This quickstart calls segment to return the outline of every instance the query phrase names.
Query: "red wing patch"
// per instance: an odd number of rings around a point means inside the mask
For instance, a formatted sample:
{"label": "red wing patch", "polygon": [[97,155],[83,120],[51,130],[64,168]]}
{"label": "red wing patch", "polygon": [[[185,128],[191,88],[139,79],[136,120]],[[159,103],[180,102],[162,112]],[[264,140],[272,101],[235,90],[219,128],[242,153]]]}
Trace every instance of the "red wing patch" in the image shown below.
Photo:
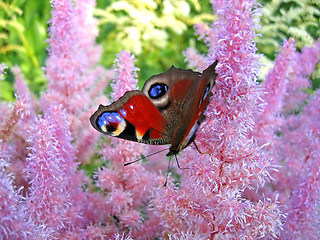
{"label": "red wing patch", "polygon": [[152,139],[161,138],[165,136],[166,130],[166,120],[161,114],[158,110],[153,104],[147,96],[140,94],[139,95],[135,95],[130,98],[124,105],[123,103],[123,108],[118,111],[122,117],[132,124],[133,124],[140,136],[144,136],[147,131],[150,130],[150,136]]}

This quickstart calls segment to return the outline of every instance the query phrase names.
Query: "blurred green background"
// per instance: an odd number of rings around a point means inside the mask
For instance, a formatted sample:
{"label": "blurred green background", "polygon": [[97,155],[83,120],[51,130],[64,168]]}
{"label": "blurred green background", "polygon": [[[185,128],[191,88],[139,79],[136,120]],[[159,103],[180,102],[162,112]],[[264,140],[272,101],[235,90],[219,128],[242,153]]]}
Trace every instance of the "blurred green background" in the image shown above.
{"label": "blurred green background", "polygon": [[[111,0],[104,1],[98,0],[95,15],[99,22],[100,33],[97,42],[103,46],[103,54],[100,63],[107,68],[112,67],[115,55],[124,49],[129,50],[137,56],[136,66],[141,69],[138,73],[140,86],[152,75],[165,71],[173,64],[177,67],[188,68],[181,51],[189,47],[194,47],[205,54],[207,48],[202,41],[197,41],[193,28],[194,23],[201,22],[211,23],[214,19],[209,0],[153,0],[145,1],[125,0],[121,1]],[[46,88],[46,81],[42,68],[45,64],[47,56],[47,29],[51,8],[49,0],[36,1],[30,0],[0,0],[0,63],[4,62],[10,67],[16,65],[20,67],[31,90],[37,95]],[[274,59],[276,50],[281,46],[284,38],[295,37],[298,50],[305,46],[311,45],[320,35],[320,0],[272,1],[260,0],[260,4],[263,5],[260,23],[263,28],[259,30],[262,36],[257,38],[258,53],[264,53],[262,61],[268,67]],[[6,79],[0,82],[0,91],[1,100],[14,101],[13,83],[14,79],[9,69]],[[312,77],[313,89],[318,88],[320,83],[319,65]]]}

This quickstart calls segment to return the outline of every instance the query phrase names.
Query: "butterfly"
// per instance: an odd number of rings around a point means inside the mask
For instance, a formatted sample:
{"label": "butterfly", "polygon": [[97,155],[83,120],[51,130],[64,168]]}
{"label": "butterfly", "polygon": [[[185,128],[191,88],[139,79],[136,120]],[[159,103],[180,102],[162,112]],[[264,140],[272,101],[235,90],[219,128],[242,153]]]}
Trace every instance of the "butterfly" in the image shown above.
{"label": "butterfly", "polygon": [[171,144],[169,151],[166,156],[176,155],[183,149],[195,141],[196,133],[201,123],[205,120],[204,112],[209,102],[213,85],[214,86],[217,75],[215,71],[218,62],[216,61],[201,73],[190,70],[179,69],[173,66],[166,72],[150,77],[145,83],[141,91],[137,90],[128,91],[116,101],[107,106],[100,105],[97,111],[91,116],[90,121],[93,127],[100,132],[112,136],[141,143],[156,145],[160,145]]}

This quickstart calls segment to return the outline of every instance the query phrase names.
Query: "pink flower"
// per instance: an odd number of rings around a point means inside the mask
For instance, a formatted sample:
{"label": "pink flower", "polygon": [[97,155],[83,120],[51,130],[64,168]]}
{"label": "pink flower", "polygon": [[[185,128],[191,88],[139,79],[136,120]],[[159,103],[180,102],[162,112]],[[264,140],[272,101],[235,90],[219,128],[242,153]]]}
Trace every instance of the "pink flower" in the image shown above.
{"label": "pink flower", "polygon": [[[26,110],[25,108],[24,113],[21,117],[22,120],[21,125],[29,125],[31,120],[35,117],[35,109],[37,106],[36,100],[35,100],[26,83],[19,67],[16,66],[12,68],[12,71],[15,77],[15,88],[16,96],[20,99],[25,102]],[[25,128],[24,126],[21,127]]]}
{"label": "pink flower", "polygon": [[[158,228],[143,224],[143,220],[140,214],[142,208],[146,213],[146,219],[154,219],[150,223],[154,222],[155,217],[151,211],[147,212],[147,204],[150,199],[150,196],[154,190],[153,186],[164,183],[159,181],[159,176],[146,170],[139,162],[129,166],[123,166],[123,163],[133,161],[140,158],[141,154],[147,151],[146,145],[115,138],[111,138],[103,146],[101,153],[106,161],[110,161],[108,168],[103,168],[97,171],[95,175],[97,186],[102,190],[108,193],[106,197],[106,201],[110,210],[109,214],[112,222],[116,219],[119,221],[115,223],[120,232],[127,228],[130,233],[130,236],[142,239],[145,238],[141,236],[156,236]],[[111,99],[116,100],[120,97],[127,91],[137,89],[136,71],[138,70],[134,65],[135,57],[126,51],[122,51],[117,57],[115,61],[115,77],[111,84],[113,91]]]}
{"label": "pink flower", "polygon": [[[71,143],[70,133],[68,131],[66,117],[59,107],[53,105],[46,113],[45,118],[37,118],[30,132],[30,136],[28,141],[31,145],[30,152],[27,160],[26,172],[27,176],[30,180],[30,194],[26,197],[26,202],[29,214],[37,225],[43,225],[52,232],[55,236],[59,236],[59,231],[64,231],[70,229],[75,219],[68,218],[69,214],[77,209],[73,209],[68,186],[71,182],[72,177],[75,173],[76,168],[75,159],[75,150]],[[81,216],[80,212],[76,218]]]}
{"label": "pink flower", "polygon": [[287,93],[284,98],[284,109],[286,113],[291,113],[298,110],[301,106],[302,107],[309,96],[305,90],[311,87],[311,83],[308,77],[314,72],[316,65],[319,61],[320,43],[319,39],[313,46],[309,47],[305,47],[302,49],[302,53],[297,53],[293,56],[294,60],[294,64],[290,72],[289,80],[289,84],[287,89]]}
{"label": "pink flower", "polygon": [[195,68],[199,70],[197,71],[202,71],[206,68],[208,64],[207,63],[206,58],[205,56],[198,53],[195,49],[190,48],[183,52],[183,53],[190,67],[194,67]]}
{"label": "pink flower", "polygon": [[[195,34],[198,35],[199,35],[198,40],[203,40],[208,47],[210,51],[215,48],[216,44],[217,46],[218,37],[216,33],[206,24],[202,23],[196,23],[194,26]],[[216,4],[213,2],[212,0],[212,4]]]}
{"label": "pink flower", "polygon": [[124,234],[121,235],[118,233],[114,235],[114,239],[117,240],[132,240],[134,239],[129,236],[125,236]]}
{"label": "pink flower", "polygon": [[285,41],[283,46],[280,50],[278,55],[275,61],[274,68],[269,72],[263,85],[265,93],[263,96],[264,107],[262,111],[257,114],[257,117],[254,136],[264,144],[272,142],[272,140],[275,136],[274,134],[279,128],[282,123],[282,119],[280,116],[280,114],[284,105],[284,100],[287,92],[291,70],[294,64],[295,47],[295,43],[293,39],[288,40],[290,41]]}
{"label": "pink flower", "polygon": [[[93,150],[92,147],[96,141],[98,136],[97,132],[87,123],[92,113],[93,107],[104,100],[101,96],[110,76],[102,67],[98,66],[101,51],[101,47],[95,45],[95,38],[97,35],[97,22],[92,15],[95,4],[95,1],[85,0],[79,0],[74,4],[72,1],[66,0],[60,1],[52,1],[52,18],[50,21],[49,33],[50,37],[49,42],[49,57],[47,61],[46,74],[48,81],[48,91],[42,96],[41,107],[44,109],[55,103],[62,104],[67,112],[70,123],[70,130],[76,142],[77,147],[82,150],[78,157],[79,161],[87,161]],[[96,83],[100,88],[92,88]]]}
{"label": "pink flower", "polygon": [[130,210],[128,211],[124,211],[122,215],[121,216],[120,221],[124,226],[131,227],[139,227],[139,226],[142,222],[141,216],[140,215],[140,211],[134,210]]}
{"label": "pink flower", "polygon": [[[91,66],[94,73],[97,70],[102,70],[95,67],[100,60],[102,51],[102,47],[100,45],[96,45],[95,40],[99,33],[98,26],[98,19],[93,18],[93,14],[96,4],[96,0],[80,0],[76,2],[74,9],[75,11],[75,25],[78,26],[78,29],[81,39],[78,39],[78,43],[82,53],[84,53],[86,58],[83,64],[87,65],[88,70]],[[101,74],[93,75],[90,80],[94,82],[94,78]]]}
{"label": "pink flower", "polygon": [[[208,55],[201,55],[191,48],[183,53],[191,66],[202,70],[215,60],[219,62],[216,70],[218,74],[211,101],[206,110],[206,120],[197,132],[196,143],[205,154],[200,154],[192,145],[177,156],[182,169],[175,169],[169,174],[167,187],[162,187],[166,177],[167,159],[164,152],[128,166],[122,164],[133,161],[165,147],[152,147],[99,134],[89,125],[89,118],[100,103],[106,105],[122,96],[126,92],[137,88],[137,69],[134,56],[125,50],[116,56],[114,70],[107,71],[98,64],[102,48],[94,43],[98,34],[97,20],[92,17],[95,4],[93,0],[56,0],[51,2],[53,8],[49,31],[49,55],[46,68],[49,89],[38,99],[33,98],[18,67],[12,68],[16,81],[16,100],[13,104],[0,103],[0,239],[182,239],[249,239],[266,238],[289,239],[318,239],[318,212],[319,194],[320,90],[315,90],[311,97],[304,90],[310,86],[308,76],[312,74],[319,59],[319,39],[313,46],[304,48],[300,54],[295,51],[293,38],[285,41],[277,56],[274,67],[261,85],[257,81],[259,66],[255,43],[258,15],[260,11],[255,0],[222,0],[212,1],[217,18],[212,28],[199,24],[194,28],[208,46]],[[113,73],[112,90],[110,101],[102,93]],[[0,63],[0,79],[2,79],[6,65]]]}
{"label": "pink flower", "polygon": [[[124,93],[128,91],[137,89],[138,80],[136,79],[137,75],[136,71],[139,69],[134,66],[135,59],[133,54],[131,56],[130,52],[124,51],[117,55],[117,59],[115,61],[115,71],[114,69],[116,75],[114,79],[111,84],[114,92],[110,95],[114,101],[121,97]],[[107,146],[102,150],[102,154],[109,158],[113,159],[115,161],[120,161],[123,165],[123,163],[128,162],[135,160],[139,158],[144,146],[137,143],[119,139],[111,138],[111,146]]]}
{"label": "pink flower", "polygon": [[[265,143],[269,143],[268,150],[274,157],[274,164],[282,166],[278,170],[278,172],[273,174],[272,186],[267,186],[259,190],[269,196],[278,194],[281,205],[286,206],[283,210],[287,215],[286,221],[284,225],[284,230],[281,234],[281,239],[290,239],[294,236],[300,238],[309,238],[312,236],[317,239],[318,235],[316,224],[318,218],[315,214],[316,202],[319,201],[318,192],[319,165],[317,159],[319,159],[319,114],[318,104],[319,100],[319,90],[315,92],[309,102],[301,113],[297,114],[292,111],[302,106],[303,102],[308,96],[301,91],[309,84],[305,74],[311,74],[319,56],[319,51],[314,51],[308,59],[304,53],[306,50],[301,54],[294,52],[294,41],[289,39],[289,42],[285,42],[277,57],[274,69],[271,70],[264,84],[266,92],[264,99],[266,105],[263,112],[257,115],[258,119],[255,131],[255,135],[260,142]],[[317,42],[315,46],[305,49],[317,49]],[[302,64],[301,59],[305,59]],[[303,94],[303,98],[299,97]]]}
{"label": "pink flower", "polygon": [[42,227],[44,231],[52,236],[61,237],[69,231],[75,231],[89,223],[89,219],[83,217],[93,214],[88,202],[89,194],[83,191],[82,186],[85,179],[81,171],[77,171],[76,154],[76,150],[71,142],[71,137],[68,123],[65,112],[61,108],[61,106],[54,105],[46,110],[43,117],[36,118],[34,124],[31,129],[28,141],[31,145],[27,159],[26,174],[30,184],[29,192],[26,198],[26,215],[30,217],[33,223]]}
{"label": "pink flower", "polygon": [[260,99],[261,89],[258,85],[256,75],[259,67],[258,58],[255,53],[254,32],[255,22],[253,17],[258,11],[255,7],[255,1],[218,1],[213,3],[218,18],[211,32],[216,35],[217,43],[209,52],[210,63],[217,59],[219,63],[216,69],[218,76],[214,90],[214,94],[206,112],[207,120],[199,131],[196,141],[202,150],[210,153],[201,155],[191,148],[184,150],[181,165],[190,168],[181,172],[181,181],[179,189],[169,185],[166,189],[159,189],[153,201],[154,206],[161,219],[164,230],[177,234],[191,232],[199,237],[210,238],[229,238],[233,239],[254,238],[265,236],[278,236],[281,229],[283,216],[276,201],[268,200],[253,202],[245,199],[242,195],[245,188],[251,188],[270,179],[269,173],[272,160],[264,152],[262,148],[251,139],[250,134],[254,126],[255,115],[261,106]]}
{"label": "pink flower", "polygon": [[287,206],[286,211],[288,215],[284,226],[283,239],[290,239],[293,235],[302,239],[318,239],[319,235],[318,230],[318,221],[319,217],[317,213],[317,208],[319,200],[319,196],[320,164],[319,166],[320,150],[319,146],[320,138],[320,107],[320,93],[318,89],[310,99],[308,104],[300,115],[296,116],[291,116],[286,119],[281,129],[282,134],[280,138],[279,157],[282,167],[274,183],[278,192],[282,194],[281,203]]}
{"label": "pink flower", "polygon": [[[31,94],[28,87],[24,81],[24,78],[19,67],[16,66],[11,69],[15,77],[16,102],[7,109],[8,113],[4,115],[0,125],[0,133],[1,139],[9,139],[12,137],[13,133],[21,135],[25,138],[27,136],[26,132],[28,128],[30,123],[30,119],[34,117],[34,113],[33,106],[36,103],[31,100]],[[3,63],[1,66],[0,64],[0,73],[4,73],[6,67]]]}
{"label": "pink flower", "polygon": [[115,61],[116,68],[115,69],[116,77],[113,81],[111,85],[113,89],[113,93],[111,94],[112,100],[116,100],[122,96],[126,91],[129,91],[137,89],[137,84],[138,82],[137,77],[137,73],[136,73],[139,69],[133,65],[136,60],[134,56],[134,55],[129,54],[131,53],[127,51],[122,51],[121,53],[117,55],[117,59]]}
{"label": "pink flower", "polygon": [[36,227],[24,214],[25,209],[20,206],[21,196],[21,189],[15,189],[14,184],[14,178],[12,174],[6,174],[5,170],[9,166],[8,161],[8,154],[4,144],[0,141],[0,235],[2,239],[30,239],[32,233],[36,231]]}

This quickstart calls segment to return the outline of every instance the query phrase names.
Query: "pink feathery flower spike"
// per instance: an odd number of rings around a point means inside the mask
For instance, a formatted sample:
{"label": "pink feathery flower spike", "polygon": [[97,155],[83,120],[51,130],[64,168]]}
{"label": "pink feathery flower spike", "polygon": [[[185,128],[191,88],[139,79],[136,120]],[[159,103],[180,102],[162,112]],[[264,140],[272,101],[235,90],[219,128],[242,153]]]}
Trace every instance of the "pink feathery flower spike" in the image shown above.
{"label": "pink feathery flower spike", "polygon": [[191,148],[184,150],[181,165],[189,169],[183,171],[179,190],[170,186],[165,189],[159,189],[153,201],[153,205],[161,217],[164,227],[164,231],[170,231],[178,237],[189,232],[207,239],[219,238],[236,239],[256,238],[266,236],[278,237],[282,224],[283,216],[275,199],[263,199],[256,202],[252,202],[244,198],[243,190],[258,184],[263,185],[265,181],[270,180],[269,175],[271,160],[264,152],[262,146],[257,145],[250,136],[254,125],[255,115],[261,107],[260,100],[261,91],[257,81],[257,75],[259,64],[254,39],[255,35],[254,30],[256,26],[255,17],[259,12],[255,1],[212,1],[217,17],[213,27],[207,35],[214,35],[217,43],[209,52],[209,63],[218,60],[216,85],[213,90],[214,94],[206,112],[207,117],[206,121],[198,132],[196,140],[201,150],[208,153],[201,155]]}
{"label": "pink feathery flower spike", "polygon": [[14,178],[13,174],[8,174],[5,172],[9,165],[9,154],[5,144],[0,140],[0,205],[0,235],[2,239],[26,239],[30,238],[30,233],[36,230],[36,226],[25,216],[24,211],[26,209],[19,204],[21,200],[21,189],[16,189],[14,185]]}
{"label": "pink feathery flower spike", "polygon": [[64,231],[70,229],[77,219],[81,217],[81,213],[75,214],[78,210],[74,208],[72,196],[70,191],[76,191],[79,185],[72,189],[69,189],[69,185],[73,185],[71,181],[76,170],[77,165],[75,161],[75,150],[71,143],[70,133],[68,129],[67,121],[65,113],[58,106],[54,105],[45,112],[45,118],[37,117],[30,131],[30,136],[28,140],[31,146],[27,160],[26,173],[31,185],[29,194],[26,199],[26,203],[29,215],[37,225],[44,225],[49,235],[57,237]]}
{"label": "pink feathery flower spike", "polygon": [[[104,167],[98,170],[95,176],[97,186],[103,190],[109,193],[106,199],[109,207],[110,213],[119,219],[118,228],[125,228],[129,229],[130,236],[137,239],[146,239],[154,237],[158,231],[153,224],[159,224],[159,218],[151,211],[147,211],[148,207],[147,203],[154,190],[154,186],[156,186],[163,183],[163,179],[157,175],[148,171],[139,163],[127,167],[123,166],[123,163],[132,161],[140,158],[141,154],[147,151],[147,146],[145,145],[121,139],[111,138],[109,143],[104,144],[101,153],[106,160],[112,160],[107,169]],[[115,61],[115,77],[111,84],[113,91],[111,95],[112,99],[116,100],[128,91],[137,89],[137,72],[138,68],[134,66],[135,57],[127,51],[122,51],[117,57]],[[143,219],[140,214],[140,209],[144,209],[146,221]]]}
{"label": "pink feathery flower spike", "polygon": [[282,48],[281,48],[277,57],[274,64],[274,68],[269,72],[263,84],[264,95],[263,96],[263,110],[257,114],[256,125],[254,131],[254,135],[262,144],[269,143],[273,143],[274,134],[279,128],[282,123],[282,119],[280,115],[282,111],[284,103],[284,99],[287,93],[288,85],[289,84],[290,72],[294,63],[295,47],[295,43],[293,39],[288,40],[290,41],[285,41]]}
{"label": "pink feathery flower spike", "polygon": [[[290,239],[294,236],[303,239],[319,239],[319,234],[317,228],[318,216],[315,209],[319,200],[318,190],[319,166],[318,162],[319,156],[319,108],[319,90],[315,91],[308,104],[304,106],[304,102],[307,97],[301,90],[309,86],[308,82],[307,75],[312,73],[319,58],[320,54],[319,47],[317,42],[312,46],[303,49],[301,54],[294,51],[294,41],[291,39],[283,45],[276,60],[274,68],[270,71],[264,84],[266,93],[264,98],[265,102],[265,108],[257,117],[257,123],[254,135],[260,143],[269,143],[268,150],[274,157],[274,164],[281,166],[277,172],[273,174],[272,188],[266,186],[259,191],[268,196],[279,195],[278,199],[282,206],[286,206],[285,211],[287,217],[284,226],[284,231],[281,232],[281,239]],[[303,110],[298,114],[292,111],[296,111],[303,105]],[[313,50],[311,54],[307,58],[306,51]]]}
{"label": "pink feathery flower spike", "polygon": [[138,82],[137,77],[137,73],[135,73],[139,70],[136,66],[135,68],[134,62],[136,61],[135,56],[130,54],[130,52],[126,51],[122,51],[121,53],[117,55],[117,59],[115,61],[115,70],[116,78],[113,80],[111,85],[113,89],[111,96],[114,101],[120,98],[125,92],[137,89],[137,84]]}
{"label": "pink feathery flower spike", "polygon": [[[272,69],[262,83],[258,80],[260,64],[255,42],[261,5],[255,0],[219,0],[211,1],[216,18],[212,25],[195,24],[195,32],[208,47],[208,54],[202,54],[191,48],[183,53],[189,65],[201,71],[218,60],[216,70],[217,76],[211,99],[205,113],[206,119],[199,128],[195,140],[203,154],[199,153],[193,145],[186,148],[177,157],[182,169],[175,169],[169,175],[167,187],[163,187],[167,162],[164,154],[149,157],[144,161],[124,167],[123,163],[133,161],[156,151],[155,147],[100,135],[90,126],[89,119],[98,105],[116,101],[128,91],[137,89],[137,70],[135,56],[125,50],[117,55],[113,69],[108,71],[98,63],[103,49],[94,42],[99,33],[97,20],[93,16],[95,0],[53,0],[49,32],[48,58],[45,69],[49,87],[37,100],[30,91],[18,66],[10,69],[16,81],[15,86],[16,99],[14,103],[0,102],[0,239],[173,239],[319,239],[320,129],[320,91],[311,89],[310,77],[319,62],[320,52],[320,38],[312,45],[296,51],[294,39],[285,40],[277,55]],[[107,99],[104,92],[111,78],[111,99]],[[7,66],[0,63],[0,80],[4,79]]]}
{"label": "pink feathery flower spike", "polygon": [[[55,103],[62,104],[66,110],[68,119],[70,122],[70,129],[77,147],[80,151],[77,157],[79,161],[86,162],[93,151],[92,147],[97,140],[98,134],[87,124],[91,113],[91,108],[99,102],[104,100],[103,91],[108,82],[109,75],[98,63],[102,51],[101,47],[95,44],[95,38],[98,33],[97,24],[97,20],[92,16],[95,5],[95,1],[91,0],[79,0],[75,3],[69,0],[60,0],[51,2],[53,8],[50,22],[49,33],[49,45],[48,49],[49,55],[47,61],[45,70],[48,81],[48,89],[46,93],[42,95],[41,106],[44,110]],[[93,87],[97,84],[99,88]]]}

